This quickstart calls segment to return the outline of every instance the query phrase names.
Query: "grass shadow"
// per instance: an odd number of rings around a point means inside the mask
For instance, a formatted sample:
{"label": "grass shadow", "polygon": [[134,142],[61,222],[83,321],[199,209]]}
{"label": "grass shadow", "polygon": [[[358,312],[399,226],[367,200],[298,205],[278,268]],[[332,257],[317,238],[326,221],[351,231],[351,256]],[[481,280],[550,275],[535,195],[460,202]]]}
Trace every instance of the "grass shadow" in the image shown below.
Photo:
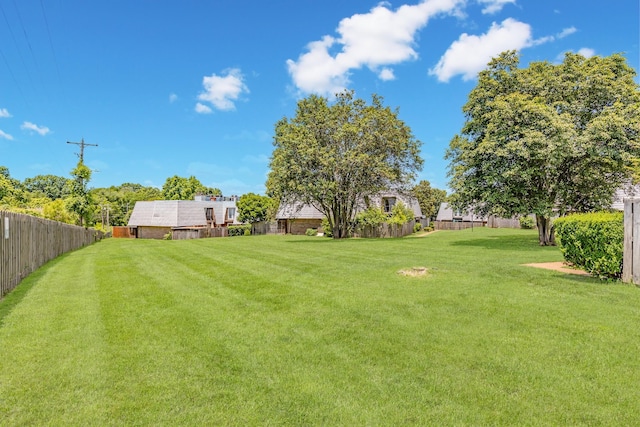
{"label": "grass shadow", "polygon": [[38,279],[44,274],[45,270],[43,267],[52,265],[51,263],[57,262],[65,256],[65,253],[59,257],[46,263],[23,279],[17,286],[0,300],[0,327],[2,327],[6,318],[12,311],[15,307],[19,305],[33,287],[38,283]]}
{"label": "grass shadow", "polygon": [[486,249],[501,250],[530,249],[538,248],[540,247],[537,236],[528,237],[521,234],[513,234],[509,235],[505,235],[460,240],[451,242],[451,246],[456,246],[479,247]]}

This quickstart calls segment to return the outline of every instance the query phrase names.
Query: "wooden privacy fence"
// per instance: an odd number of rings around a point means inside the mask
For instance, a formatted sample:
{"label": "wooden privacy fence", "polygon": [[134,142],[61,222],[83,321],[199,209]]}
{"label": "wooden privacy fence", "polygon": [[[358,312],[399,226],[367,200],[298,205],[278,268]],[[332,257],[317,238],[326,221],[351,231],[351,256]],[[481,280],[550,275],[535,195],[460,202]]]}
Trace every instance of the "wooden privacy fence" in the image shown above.
{"label": "wooden privacy fence", "polygon": [[479,228],[484,226],[484,223],[480,221],[470,222],[462,222],[440,221],[434,221],[433,224],[435,230],[461,230],[473,228]]}
{"label": "wooden privacy fence", "polygon": [[624,226],[623,261],[622,281],[628,283],[633,283],[640,286],[640,198],[624,199]]}
{"label": "wooden privacy fence", "polygon": [[285,234],[285,230],[284,227],[279,227],[278,222],[257,222],[251,224],[252,229],[251,230],[251,234],[254,235],[277,234]]}
{"label": "wooden privacy fence", "polygon": [[370,226],[358,227],[355,232],[355,237],[368,238],[382,238],[401,237],[412,234],[414,230],[415,221],[413,220],[401,225],[383,223],[378,226]]}
{"label": "wooden privacy fence", "polygon": [[97,230],[85,228],[22,214],[0,211],[0,299],[16,287],[22,279],[50,260],[62,254],[90,244],[102,239],[105,234]]}

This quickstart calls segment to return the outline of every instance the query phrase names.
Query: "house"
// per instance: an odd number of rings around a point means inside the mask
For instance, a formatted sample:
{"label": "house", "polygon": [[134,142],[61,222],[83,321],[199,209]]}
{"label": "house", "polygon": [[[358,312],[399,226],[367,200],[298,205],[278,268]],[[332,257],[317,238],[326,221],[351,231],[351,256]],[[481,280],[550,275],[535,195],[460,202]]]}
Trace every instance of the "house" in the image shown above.
{"label": "house", "polygon": [[[276,216],[276,220],[278,224],[278,228],[284,230],[289,234],[304,234],[308,228],[317,229],[321,227],[321,223],[325,216],[320,210],[311,205],[299,203],[281,204]],[[369,205],[378,206],[386,213],[390,214],[396,203],[401,202],[414,212],[414,219],[419,220],[423,218],[422,212],[416,198],[412,196],[406,195],[397,192],[389,191],[369,198]],[[366,205],[363,201],[357,210],[364,210]]]}
{"label": "house", "polygon": [[172,200],[138,201],[135,205],[128,223],[132,236],[139,238],[150,238],[161,239],[168,234],[184,236],[180,238],[206,237],[212,235],[211,230],[215,228],[226,227],[230,225],[239,225],[236,203],[237,197],[221,197],[196,196],[196,200]]}
{"label": "house", "polygon": [[468,223],[473,223],[481,226],[487,223],[488,218],[484,216],[475,215],[474,211],[455,209],[448,203],[444,202],[440,204],[436,219],[436,222]]}
{"label": "house", "polygon": [[612,209],[622,211],[624,210],[624,199],[631,198],[640,197],[640,185],[627,185],[619,189],[618,189],[614,195],[611,207]]}

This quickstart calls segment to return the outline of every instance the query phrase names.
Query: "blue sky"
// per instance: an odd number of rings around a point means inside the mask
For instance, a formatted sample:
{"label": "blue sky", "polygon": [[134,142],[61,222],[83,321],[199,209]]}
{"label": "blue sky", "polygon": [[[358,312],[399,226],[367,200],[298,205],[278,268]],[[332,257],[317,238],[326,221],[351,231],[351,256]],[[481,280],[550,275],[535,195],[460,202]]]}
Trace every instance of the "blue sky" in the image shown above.
{"label": "blue sky", "polygon": [[447,188],[447,164],[442,155],[463,122],[462,107],[476,82],[475,76],[493,56],[506,49],[519,49],[524,67],[531,61],[560,62],[565,51],[580,52],[588,56],[623,53],[632,67],[639,70],[639,19],[638,0],[585,1],[581,0],[440,0],[379,2],[362,0],[183,1],[153,0],[0,0],[0,165],[8,166],[11,176],[21,180],[41,174],[68,176],[76,164],[79,147],[66,141],[98,144],[85,148],[85,163],[95,171],[89,186],[104,187],[130,182],[160,187],[169,176],[196,176],[204,185],[218,187],[226,194],[264,193],[274,125],[281,117],[293,117],[297,100],[311,93],[329,96],[342,88],[355,89],[357,96],[369,100],[372,92],[382,96],[386,105],[396,109],[421,142],[425,166],[418,179],[428,179],[436,188]]}

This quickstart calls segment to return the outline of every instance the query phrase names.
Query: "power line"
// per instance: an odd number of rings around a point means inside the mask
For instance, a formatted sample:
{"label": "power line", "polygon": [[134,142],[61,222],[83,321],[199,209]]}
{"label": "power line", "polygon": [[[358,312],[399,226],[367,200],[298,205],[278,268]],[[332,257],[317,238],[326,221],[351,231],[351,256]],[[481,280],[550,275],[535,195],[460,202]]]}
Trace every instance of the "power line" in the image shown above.
{"label": "power line", "polygon": [[38,62],[35,55],[33,50],[27,33],[18,8],[15,0],[13,2],[19,22],[23,31],[24,36],[35,65],[37,74],[40,79],[41,84],[46,92],[46,87],[42,78],[42,74],[39,67]]}
{"label": "power line", "polygon": [[[9,30],[17,52],[23,65],[31,87],[34,87],[33,80],[17,42],[16,38],[13,32],[7,16],[0,2],[0,10],[2,14],[7,25],[7,29]],[[3,58],[21,95],[25,101],[29,109],[31,109],[27,100],[10,66],[8,61],[3,52],[2,54]]]}
{"label": "power line", "polygon": [[40,0],[40,3],[45,24],[48,36],[49,42],[53,56],[54,62],[56,69],[61,89],[63,88],[60,70],[58,64],[56,55],[53,44],[48,21],[45,10],[44,5],[42,0]]}

